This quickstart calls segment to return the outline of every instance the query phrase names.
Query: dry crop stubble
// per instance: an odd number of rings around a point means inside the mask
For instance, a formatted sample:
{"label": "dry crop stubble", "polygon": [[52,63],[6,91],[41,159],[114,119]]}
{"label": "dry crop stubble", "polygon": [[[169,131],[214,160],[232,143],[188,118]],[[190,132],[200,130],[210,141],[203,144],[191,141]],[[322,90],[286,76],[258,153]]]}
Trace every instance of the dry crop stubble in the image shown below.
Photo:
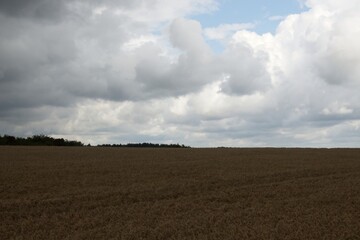
{"label": "dry crop stubble", "polygon": [[337,239],[360,239],[360,149],[152,149],[77,147],[0,147],[0,235],[2,239]]}

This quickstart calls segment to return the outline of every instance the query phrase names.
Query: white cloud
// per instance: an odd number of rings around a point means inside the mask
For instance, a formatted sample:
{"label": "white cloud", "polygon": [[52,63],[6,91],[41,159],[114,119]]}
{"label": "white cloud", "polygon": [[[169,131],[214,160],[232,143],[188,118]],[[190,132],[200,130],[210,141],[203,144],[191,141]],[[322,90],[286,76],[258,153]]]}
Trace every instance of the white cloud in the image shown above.
{"label": "white cloud", "polygon": [[349,104],[340,104],[339,102],[335,102],[330,105],[330,106],[323,109],[322,113],[326,115],[334,115],[332,114],[339,115],[351,114],[355,111],[347,106]]}
{"label": "white cloud", "polygon": [[255,24],[251,23],[235,23],[233,24],[222,24],[216,27],[210,28],[205,28],[204,31],[205,36],[209,39],[214,40],[221,40],[225,39],[229,37],[233,34],[238,31],[247,29],[251,29],[255,27]]}
{"label": "white cloud", "polygon": [[131,39],[123,44],[122,49],[124,51],[129,51],[131,52],[147,43],[156,43],[157,39],[157,37],[153,35],[141,35],[139,36]]}

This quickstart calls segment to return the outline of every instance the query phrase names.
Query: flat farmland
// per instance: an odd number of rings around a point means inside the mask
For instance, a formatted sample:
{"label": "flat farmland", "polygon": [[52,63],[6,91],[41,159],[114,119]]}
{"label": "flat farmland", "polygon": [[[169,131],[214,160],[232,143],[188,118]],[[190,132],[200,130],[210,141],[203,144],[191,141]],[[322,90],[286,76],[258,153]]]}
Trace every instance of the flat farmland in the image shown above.
{"label": "flat farmland", "polygon": [[78,147],[0,147],[0,239],[7,239],[274,239],[317,239],[351,240],[360,239],[360,149],[153,149]]}

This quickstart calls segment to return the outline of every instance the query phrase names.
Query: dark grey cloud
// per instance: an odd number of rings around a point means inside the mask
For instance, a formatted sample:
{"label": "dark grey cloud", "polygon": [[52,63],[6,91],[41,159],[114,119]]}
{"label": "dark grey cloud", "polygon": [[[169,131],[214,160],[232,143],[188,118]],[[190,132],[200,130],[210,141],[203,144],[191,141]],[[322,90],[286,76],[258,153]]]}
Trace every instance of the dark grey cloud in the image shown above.
{"label": "dark grey cloud", "polygon": [[[124,43],[143,34],[152,34],[147,25],[132,18],[132,11],[138,7],[145,8],[151,7],[148,1],[105,1],[100,3],[96,1],[55,1],[35,0],[33,1],[2,1],[0,7],[0,24],[2,31],[0,38],[0,77],[1,107],[2,111],[18,108],[32,108],[43,106],[66,106],[83,99],[104,99],[117,101],[136,100],[177,96],[200,89],[203,84],[213,80],[212,74],[207,73],[206,59],[210,52],[201,35],[201,27],[197,22],[183,19],[176,20],[169,29],[176,32],[170,34],[173,44],[184,51],[176,63],[170,63],[168,57],[160,56],[162,49],[154,44],[146,44],[131,53],[126,53],[121,49]],[[98,15],[94,12],[96,8],[106,6],[104,14]],[[187,34],[192,34],[191,38],[197,41],[196,47],[187,40]],[[126,12],[118,14],[112,10],[122,10]],[[181,41],[188,41],[186,45],[181,45]],[[71,15],[79,17],[66,17]]]}
{"label": "dark grey cloud", "polygon": [[29,18],[41,20],[58,20],[62,18],[66,14],[67,10],[66,5],[66,0],[2,0],[0,3],[0,13],[5,14],[6,16],[18,18]]}
{"label": "dark grey cloud", "polygon": [[0,38],[0,105],[3,112],[6,109],[18,107],[33,107],[45,105],[65,105],[71,102],[70,94],[64,91],[62,84],[62,77],[69,63],[76,58],[76,48],[72,31],[67,25],[46,25],[34,23],[23,19],[5,17],[0,15],[0,26],[2,30]]}

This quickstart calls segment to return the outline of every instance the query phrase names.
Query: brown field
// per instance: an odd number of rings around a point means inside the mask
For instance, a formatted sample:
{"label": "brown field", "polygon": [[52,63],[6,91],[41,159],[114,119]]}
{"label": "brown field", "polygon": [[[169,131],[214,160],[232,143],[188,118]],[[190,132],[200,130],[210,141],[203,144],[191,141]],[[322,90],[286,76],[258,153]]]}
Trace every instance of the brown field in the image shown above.
{"label": "brown field", "polygon": [[0,147],[0,239],[309,239],[360,240],[360,149],[155,149],[139,149],[68,147]]}

